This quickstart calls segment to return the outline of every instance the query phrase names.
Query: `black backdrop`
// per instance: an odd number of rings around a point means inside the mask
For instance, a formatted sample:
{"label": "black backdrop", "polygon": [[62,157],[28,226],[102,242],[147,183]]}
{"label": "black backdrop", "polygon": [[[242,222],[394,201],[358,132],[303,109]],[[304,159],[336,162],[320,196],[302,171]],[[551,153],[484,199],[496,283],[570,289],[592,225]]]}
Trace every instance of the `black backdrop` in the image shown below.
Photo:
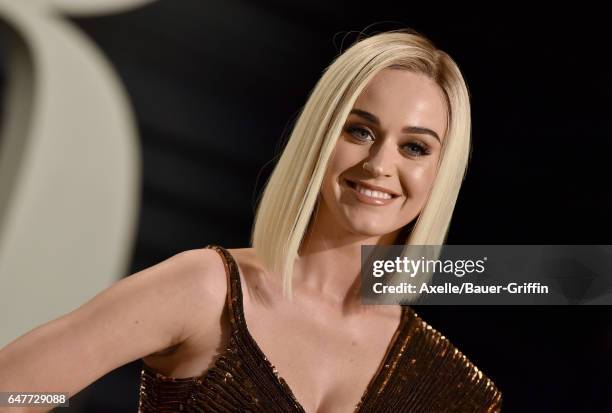
{"label": "black backdrop", "polygon": [[[529,8],[469,11],[419,7],[383,1],[373,3],[308,1],[236,1],[162,0],[140,9],[118,15],[71,20],[101,48],[125,84],[137,117],[143,151],[144,173],[139,231],[130,274],[154,264],[180,251],[213,243],[230,248],[247,246],[257,196],[270,171],[283,139],[322,71],[339,51],[346,32],[361,30],[372,23],[391,20],[399,23],[376,24],[370,31],[408,26],[421,31],[455,59],[464,73],[472,98],[473,151],[469,169],[450,230],[448,244],[610,244],[612,230],[610,214],[610,83],[606,57],[609,52],[602,12],[590,9],[550,10],[536,14]],[[504,411],[612,412],[612,312],[609,307],[419,307],[417,312],[456,345],[500,387],[504,394]],[[72,398],[70,412],[135,412],[140,364],[136,362],[114,371]],[[344,45],[356,37],[348,34]]]}

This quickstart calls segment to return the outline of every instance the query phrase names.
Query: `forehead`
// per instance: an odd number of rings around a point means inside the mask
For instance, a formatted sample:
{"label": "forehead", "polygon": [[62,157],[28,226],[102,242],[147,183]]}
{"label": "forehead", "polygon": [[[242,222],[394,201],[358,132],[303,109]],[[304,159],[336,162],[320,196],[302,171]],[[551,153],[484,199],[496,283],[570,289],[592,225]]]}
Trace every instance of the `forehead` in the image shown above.
{"label": "forehead", "polygon": [[382,125],[390,128],[408,126],[414,126],[427,127],[437,132],[440,137],[444,136],[447,122],[447,107],[443,91],[434,81],[425,75],[401,69],[385,69],[375,75],[365,87],[354,104],[354,108],[365,110],[376,115],[381,121]]}

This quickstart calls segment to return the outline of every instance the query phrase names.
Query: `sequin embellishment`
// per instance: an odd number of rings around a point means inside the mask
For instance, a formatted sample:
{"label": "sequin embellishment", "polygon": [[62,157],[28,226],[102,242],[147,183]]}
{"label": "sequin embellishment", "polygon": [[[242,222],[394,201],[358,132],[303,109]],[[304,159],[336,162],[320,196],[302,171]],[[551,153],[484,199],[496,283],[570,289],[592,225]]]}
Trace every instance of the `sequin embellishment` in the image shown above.
{"label": "sequin embellishment", "polygon": [[[221,254],[228,278],[228,295],[227,302],[232,330],[228,345],[209,369],[200,376],[184,378],[167,377],[155,371],[143,363],[139,393],[139,413],[168,412],[227,412],[306,413],[286,382],[263,353],[247,329],[242,306],[242,292],[237,265],[230,253],[221,246],[207,245]],[[491,381],[442,335],[426,323],[409,306],[403,306],[400,324],[392,339],[386,355],[363,394],[353,413],[374,412],[480,412],[493,413],[501,411],[502,394]]]}

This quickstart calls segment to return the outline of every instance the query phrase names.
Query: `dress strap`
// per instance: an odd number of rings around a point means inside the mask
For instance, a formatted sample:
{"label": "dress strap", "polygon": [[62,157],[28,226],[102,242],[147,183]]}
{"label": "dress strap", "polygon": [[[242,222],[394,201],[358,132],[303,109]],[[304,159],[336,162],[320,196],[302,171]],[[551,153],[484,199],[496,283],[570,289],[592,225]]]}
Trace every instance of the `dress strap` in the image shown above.
{"label": "dress strap", "polygon": [[220,254],[225,268],[227,279],[227,302],[232,330],[234,331],[245,328],[244,314],[242,305],[242,293],[239,268],[232,255],[224,248],[218,245],[209,244],[205,248],[213,249]]}
{"label": "dress strap", "polygon": [[[243,298],[239,268],[235,260],[229,251],[219,245],[209,244],[204,248],[212,249],[218,252],[222,259],[226,271],[227,281],[227,304],[229,311],[231,325],[233,331],[239,331],[245,335],[250,336],[244,315]],[[402,307],[398,332],[403,329],[403,326],[413,319],[417,315],[409,305],[400,305]]]}

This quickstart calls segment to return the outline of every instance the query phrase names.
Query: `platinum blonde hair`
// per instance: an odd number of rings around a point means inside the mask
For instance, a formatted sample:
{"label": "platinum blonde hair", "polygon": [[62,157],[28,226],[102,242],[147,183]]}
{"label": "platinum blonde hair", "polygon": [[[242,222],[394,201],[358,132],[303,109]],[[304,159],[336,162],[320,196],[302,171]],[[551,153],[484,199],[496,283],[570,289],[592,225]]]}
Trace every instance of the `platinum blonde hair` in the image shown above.
{"label": "platinum blonde hair", "polygon": [[312,91],[295,124],[285,148],[267,183],[258,207],[252,232],[251,243],[267,267],[273,272],[283,274],[283,295],[291,301],[293,266],[315,208],[327,165],[351,109],[363,89],[376,74],[386,68],[402,69],[426,75],[437,83],[444,93],[447,105],[448,125],[443,144],[436,177],[425,205],[416,219],[410,224],[411,228],[404,242],[405,245],[441,245],[445,242],[451,218],[466,170],[470,151],[471,123],[469,93],[459,68],[447,53],[436,48],[430,40],[415,31],[408,29],[379,33],[358,41],[336,58],[323,74]]}

